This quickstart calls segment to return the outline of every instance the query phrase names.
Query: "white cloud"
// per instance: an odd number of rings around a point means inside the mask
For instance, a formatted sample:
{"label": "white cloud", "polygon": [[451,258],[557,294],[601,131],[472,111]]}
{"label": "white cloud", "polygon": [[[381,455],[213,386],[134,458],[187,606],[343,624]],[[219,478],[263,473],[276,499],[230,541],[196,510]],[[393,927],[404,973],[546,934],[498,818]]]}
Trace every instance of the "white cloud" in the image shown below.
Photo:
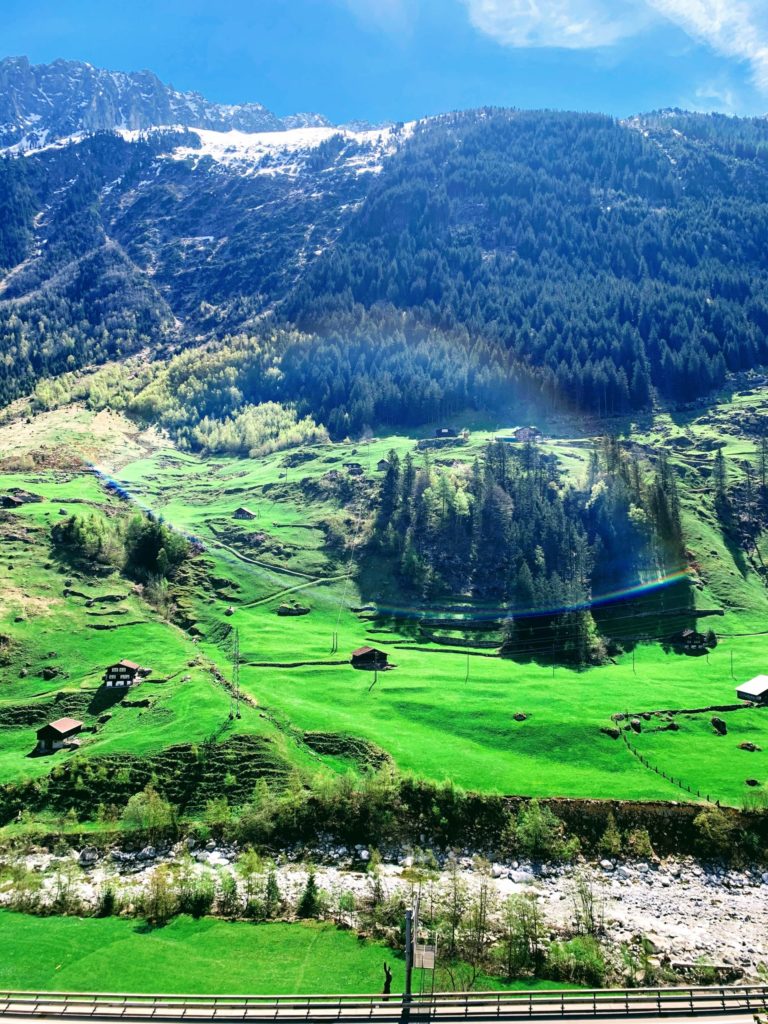
{"label": "white cloud", "polygon": [[768,92],[768,15],[765,10],[765,5],[759,0],[645,0],[648,4],[661,14],[681,27],[690,35],[706,42],[723,55],[751,63],[755,85],[763,91]]}
{"label": "white cloud", "polygon": [[715,79],[700,84],[696,89],[692,98],[686,99],[678,104],[685,109],[704,112],[716,111],[728,114],[737,114],[743,107],[742,98],[732,84],[726,79]]}
{"label": "white cloud", "polygon": [[344,5],[348,8],[363,22],[388,31],[402,31],[409,27],[414,8],[414,0],[343,0]]}
{"label": "white cloud", "polygon": [[598,47],[612,44],[636,31],[648,21],[649,13],[642,3],[634,3],[630,0],[614,0],[613,4],[606,0],[463,0],[468,9],[470,20],[475,27],[506,45],[517,47],[561,47],[574,49]]}
{"label": "white cloud", "polygon": [[560,47],[577,49],[607,46],[634,35],[654,22],[672,22],[694,39],[706,43],[725,56],[750,63],[756,86],[768,93],[768,6],[764,0],[462,0],[475,27],[503,44],[515,47]]}

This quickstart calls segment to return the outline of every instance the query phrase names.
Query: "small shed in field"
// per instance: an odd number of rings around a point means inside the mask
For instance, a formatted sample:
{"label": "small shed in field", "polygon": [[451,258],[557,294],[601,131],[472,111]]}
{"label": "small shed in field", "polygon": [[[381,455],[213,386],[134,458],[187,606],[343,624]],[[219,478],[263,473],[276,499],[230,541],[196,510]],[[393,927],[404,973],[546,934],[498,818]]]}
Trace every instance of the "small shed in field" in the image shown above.
{"label": "small shed in field", "polygon": [[344,467],[350,475],[355,476],[359,476],[363,474],[363,468],[361,464],[357,462],[348,462],[344,463]]}
{"label": "small shed in field", "polygon": [[45,725],[37,730],[37,749],[39,753],[46,753],[60,749],[80,733],[84,723],[77,720],[65,717]]}
{"label": "small shed in field", "polygon": [[768,675],[758,675],[752,679],[739,685],[736,689],[738,699],[757,703],[768,704]]}
{"label": "small shed in field", "polygon": [[24,503],[22,500],[14,495],[9,494],[0,495],[0,507],[8,509],[16,509],[21,507]]}
{"label": "small shed in field", "polygon": [[386,667],[388,662],[388,654],[378,649],[368,646],[362,646],[351,653],[351,663],[354,668],[380,669]]}
{"label": "small shed in field", "polygon": [[106,670],[103,679],[104,685],[109,688],[127,688],[139,682],[150,673],[150,669],[144,668],[129,660],[123,660],[110,666]]}
{"label": "small shed in field", "polygon": [[377,470],[380,472],[386,472],[390,468],[390,464],[388,460],[383,458],[378,461],[377,466]]}
{"label": "small shed in field", "polygon": [[233,513],[233,518],[240,520],[252,520],[256,518],[256,513],[248,508],[240,505]]}

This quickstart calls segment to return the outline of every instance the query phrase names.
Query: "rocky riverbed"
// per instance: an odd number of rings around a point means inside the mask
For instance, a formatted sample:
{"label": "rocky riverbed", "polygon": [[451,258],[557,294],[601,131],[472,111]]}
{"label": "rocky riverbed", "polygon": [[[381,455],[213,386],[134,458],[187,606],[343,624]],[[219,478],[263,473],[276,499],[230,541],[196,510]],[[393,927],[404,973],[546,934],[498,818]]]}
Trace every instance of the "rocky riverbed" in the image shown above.
{"label": "rocky riverbed", "polygon": [[[535,865],[515,861],[482,866],[467,855],[457,860],[460,877],[470,889],[478,886],[482,877],[489,875],[501,901],[511,893],[535,894],[545,921],[552,932],[567,931],[574,921],[574,895],[576,874],[587,879],[603,909],[606,942],[616,946],[638,940],[639,935],[650,940],[659,958],[682,968],[701,962],[731,968],[733,977],[740,975],[746,980],[763,978],[768,959],[768,872],[705,867],[690,859],[650,863],[605,861],[562,866]],[[234,873],[238,850],[210,843],[198,849],[183,843],[163,852],[149,847],[136,853],[114,850],[105,853],[89,848],[57,856],[43,851],[24,856],[26,867],[43,874],[42,900],[52,900],[62,868],[66,867],[76,893],[86,906],[95,906],[102,887],[109,882],[120,892],[124,904],[136,902],[154,869],[161,864],[175,864],[189,853],[196,873]],[[360,901],[371,894],[372,876],[365,868],[371,853],[360,846],[354,850],[332,849],[315,858],[316,883],[330,894],[351,893]],[[385,897],[400,891],[408,897],[419,884],[426,896],[448,888],[450,880],[446,867],[419,868],[411,855],[391,856],[378,869]],[[306,882],[308,867],[296,854],[285,853],[275,860],[280,891],[289,906],[295,906]],[[0,886],[0,904],[8,904],[14,896],[11,883]]]}

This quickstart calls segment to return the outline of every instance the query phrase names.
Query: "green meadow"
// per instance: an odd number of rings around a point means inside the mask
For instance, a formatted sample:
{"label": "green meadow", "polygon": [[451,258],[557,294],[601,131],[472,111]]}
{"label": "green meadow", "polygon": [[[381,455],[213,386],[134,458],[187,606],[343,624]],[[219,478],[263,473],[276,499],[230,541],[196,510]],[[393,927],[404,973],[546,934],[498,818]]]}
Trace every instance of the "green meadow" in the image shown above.
{"label": "green meadow", "polygon": [[[697,791],[734,806],[765,792],[768,775],[768,710],[726,712],[728,735],[718,737],[707,714],[678,716],[679,730],[656,731],[667,719],[652,718],[632,740],[648,767],[621,742],[603,733],[616,714],[692,709],[735,703],[735,683],[768,670],[768,590],[755,570],[722,534],[707,488],[713,438],[725,438],[731,473],[738,475],[755,455],[753,442],[731,431],[735,397],[699,421],[692,415],[682,424],[667,416],[627,427],[636,443],[667,452],[678,471],[696,608],[721,613],[700,619],[700,629],[714,628],[720,641],[715,649],[699,657],[675,653],[656,642],[642,642],[603,665],[578,671],[548,661],[500,659],[490,650],[450,643],[473,636],[458,623],[440,645],[424,637],[417,622],[421,611],[381,566],[361,558],[360,541],[377,496],[377,463],[390,449],[422,459],[414,438],[404,435],[357,443],[309,446],[256,459],[204,458],[165,446],[137,459],[134,444],[120,460],[114,438],[100,473],[47,470],[6,472],[0,477],[0,493],[12,486],[25,487],[46,499],[5,515],[2,561],[9,566],[0,591],[0,631],[12,639],[0,693],[0,774],[3,781],[43,773],[65,758],[128,752],[138,754],[245,733],[269,737],[289,760],[310,771],[356,770],[352,757],[320,755],[300,740],[306,731],[357,736],[382,749],[402,771],[484,792],[621,799],[698,800]],[[64,597],[65,568],[55,563],[48,534],[61,509],[113,514],[123,502],[105,487],[116,480],[136,504],[203,544],[198,563],[206,569],[177,597],[188,631],[161,619],[126,580],[116,577],[74,580]],[[57,698],[82,708],[91,731],[78,754],[30,759],[37,720],[14,725],[17,707],[39,703],[42,716]],[[151,678],[130,693],[130,704],[148,697],[148,707],[113,706],[109,720],[99,724],[97,691],[104,666],[125,657],[153,667]],[[583,476],[592,441],[566,422],[553,422],[543,446],[569,475]],[[210,669],[230,675],[228,626],[238,628],[241,656],[242,718],[231,720],[231,697]],[[366,642],[386,649],[394,669],[376,675],[351,669],[349,653]],[[496,431],[476,430],[467,444],[429,452],[432,460],[472,460]],[[676,600],[673,587],[652,597],[660,619]],[[355,461],[363,466],[363,477],[350,480],[343,464]],[[296,602],[309,614],[278,615],[278,608]],[[49,663],[63,674],[46,682],[40,674]],[[254,512],[248,521],[232,517],[239,505]],[[748,741],[763,749],[749,754],[738,747]],[[110,592],[121,600],[100,602]]]}
{"label": "green meadow", "polygon": [[385,958],[393,968],[393,990],[402,990],[405,966],[385,946],[358,940],[354,933],[316,922],[294,924],[274,923],[257,925],[178,916],[162,928],[152,928],[139,920],[115,918],[100,919],[67,917],[42,918],[0,911],[0,988],[13,990],[92,991],[204,994],[302,994],[323,991],[338,993],[380,992]]}
{"label": "green meadow", "polygon": [[[254,924],[178,916],[162,928],[152,928],[140,920],[120,918],[37,917],[0,910],[0,989],[16,991],[99,992],[202,995],[301,995],[322,992],[337,994],[380,993],[383,985],[383,961],[388,961],[393,973],[392,992],[403,992],[405,975],[403,958],[381,943],[358,939],[353,932],[320,922]],[[534,979],[505,983],[496,977],[479,976],[477,989],[578,988],[571,984]],[[414,991],[419,991],[421,971],[414,972]]]}

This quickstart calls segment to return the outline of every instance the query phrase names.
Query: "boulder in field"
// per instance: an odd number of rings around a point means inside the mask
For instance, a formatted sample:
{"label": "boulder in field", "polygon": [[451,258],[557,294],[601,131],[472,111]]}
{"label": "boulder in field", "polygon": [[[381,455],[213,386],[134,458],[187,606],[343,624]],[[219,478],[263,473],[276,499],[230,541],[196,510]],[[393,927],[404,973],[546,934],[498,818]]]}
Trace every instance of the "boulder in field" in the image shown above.
{"label": "boulder in field", "polygon": [[717,716],[712,716],[711,723],[715,731],[719,735],[727,735],[727,723],[721,718]]}
{"label": "boulder in field", "polygon": [[277,610],[277,616],[300,616],[310,614],[310,608],[296,604],[281,604]]}
{"label": "boulder in field", "polygon": [[756,744],[747,740],[746,742],[739,744],[739,749],[750,752],[758,752],[762,750],[762,748]]}

